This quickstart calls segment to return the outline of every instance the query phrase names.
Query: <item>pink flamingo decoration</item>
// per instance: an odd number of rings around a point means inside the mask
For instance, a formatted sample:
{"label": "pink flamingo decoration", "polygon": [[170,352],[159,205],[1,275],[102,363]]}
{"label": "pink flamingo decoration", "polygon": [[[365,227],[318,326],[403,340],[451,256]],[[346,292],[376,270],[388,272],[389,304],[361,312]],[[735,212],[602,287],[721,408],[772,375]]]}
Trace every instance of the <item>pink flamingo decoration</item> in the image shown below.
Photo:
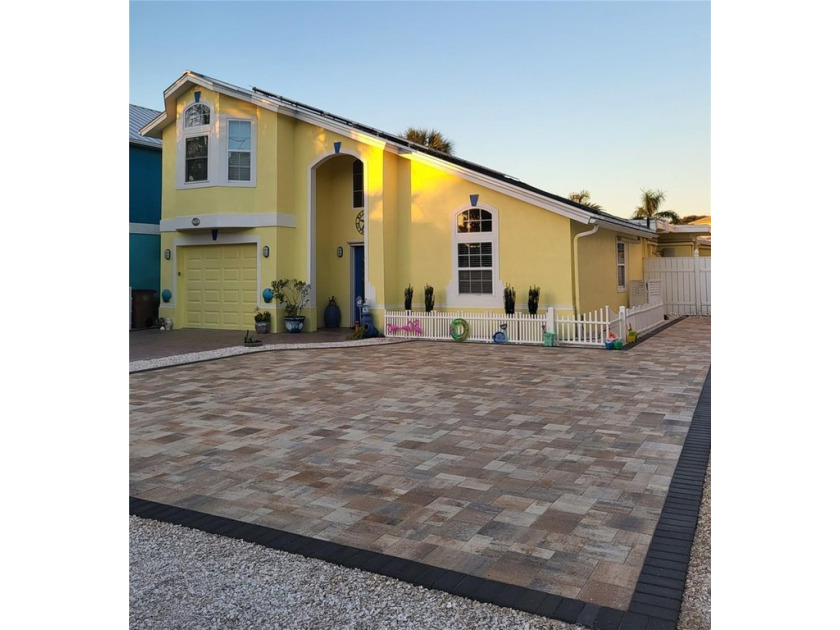
{"label": "pink flamingo decoration", "polygon": [[397,332],[401,330],[411,333],[418,334],[423,334],[419,323],[419,319],[415,319],[413,320],[409,320],[406,324],[402,326],[398,326],[391,324],[387,324],[387,330],[389,334]]}

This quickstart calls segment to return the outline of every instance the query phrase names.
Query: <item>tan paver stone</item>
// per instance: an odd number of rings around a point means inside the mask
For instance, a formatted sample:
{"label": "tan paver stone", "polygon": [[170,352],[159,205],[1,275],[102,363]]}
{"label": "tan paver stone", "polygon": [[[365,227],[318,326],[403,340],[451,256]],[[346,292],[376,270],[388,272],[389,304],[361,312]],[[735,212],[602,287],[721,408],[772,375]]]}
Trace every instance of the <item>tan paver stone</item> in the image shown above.
{"label": "tan paver stone", "polygon": [[[130,492],[133,496],[251,522],[466,572],[626,610],[660,512],[710,361],[710,321],[685,319],[627,352],[509,346],[503,354],[494,345],[415,342],[364,347],[260,352],[130,375]],[[464,364],[482,367],[466,374]]]}
{"label": "tan paver stone", "polygon": [[577,596],[584,601],[598,601],[600,605],[615,608],[622,608],[628,606],[625,602],[629,601],[633,593],[633,589],[619,586],[612,584],[603,583],[593,579],[589,579],[581,589]]}

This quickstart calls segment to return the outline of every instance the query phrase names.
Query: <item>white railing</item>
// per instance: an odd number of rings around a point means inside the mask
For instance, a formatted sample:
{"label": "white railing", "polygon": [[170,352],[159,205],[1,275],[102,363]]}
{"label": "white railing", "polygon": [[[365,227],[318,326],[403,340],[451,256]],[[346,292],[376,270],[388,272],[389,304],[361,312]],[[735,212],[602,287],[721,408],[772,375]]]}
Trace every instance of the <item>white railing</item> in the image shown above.
{"label": "white railing", "polygon": [[612,333],[616,338],[625,339],[630,328],[640,334],[663,322],[665,313],[664,305],[660,303],[627,308],[621,307],[618,313],[607,307],[577,317],[557,317],[553,308],[535,315],[520,313],[509,315],[490,312],[482,313],[453,311],[447,312],[385,311],[385,336],[434,340],[453,340],[453,332],[457,336],[463,333],[465,327],[452,324],[459,319],[465,321],[469,330],[466,340],[476,342],[493,342],[503,334],[505,343],[520,344],[546,344],[546,333],[554,333],[547,339],[555,346],[603,346]]}
{"label": "white railing", "polygon": [[631,328],[639,334],[651,329],[660,324],[664,321],[665,313],[665,307],[664,303],[660,302],[655,304],[648,304],[626,309],[620,310],[620,317],[623,311],[623,321],[620,335],[622,339],[626,338],[626,333]]}

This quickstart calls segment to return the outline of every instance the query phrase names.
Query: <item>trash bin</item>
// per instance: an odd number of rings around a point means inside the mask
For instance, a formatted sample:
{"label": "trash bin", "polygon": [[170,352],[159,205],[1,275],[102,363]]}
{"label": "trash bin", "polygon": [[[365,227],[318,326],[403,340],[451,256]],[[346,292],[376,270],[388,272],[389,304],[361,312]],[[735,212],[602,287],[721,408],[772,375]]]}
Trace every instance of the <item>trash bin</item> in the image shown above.
{"label": "trash bin", "polygon": [[547,347],[553,347],[556,334],[555,332],[545,332],[543,335],[543,345]]}
{"label": "trash bin", "polygon": [[132,311],[131,324],[133,329],[144,328],[149,328],[155,326],[158,316],[159,300],[157,290],[152,290],[134,289],[132,292]]}

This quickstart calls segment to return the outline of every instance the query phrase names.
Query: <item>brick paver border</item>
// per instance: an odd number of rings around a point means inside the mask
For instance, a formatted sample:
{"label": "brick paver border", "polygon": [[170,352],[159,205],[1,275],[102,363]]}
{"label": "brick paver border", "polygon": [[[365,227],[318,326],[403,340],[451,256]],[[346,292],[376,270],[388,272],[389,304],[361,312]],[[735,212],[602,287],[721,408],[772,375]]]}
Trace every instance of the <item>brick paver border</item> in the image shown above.
{"label": "brick paver border", "polygon": [[329,562],[350,568],[356,568],[486,603],[490,603],[570,623],[575,623],[599,630],[675,630],[680,610],[692,545],[694,540],[711,444],[711,369],[706,377],[681,453],[628,610],[621,610],[441,568],[385,554],[282,531],[268,527],[163,504],[129,496],[129,514],[183,526]]}

